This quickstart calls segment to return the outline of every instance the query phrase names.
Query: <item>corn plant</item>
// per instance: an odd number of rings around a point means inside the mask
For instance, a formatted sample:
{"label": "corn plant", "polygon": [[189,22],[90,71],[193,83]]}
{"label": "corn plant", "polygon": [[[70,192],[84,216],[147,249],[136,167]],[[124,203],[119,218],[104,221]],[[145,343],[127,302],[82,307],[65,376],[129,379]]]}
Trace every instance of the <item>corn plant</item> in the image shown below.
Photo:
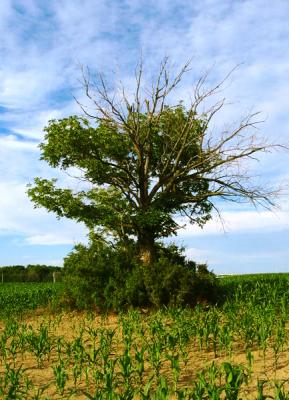
{"label": "corn plant", "polygon": [[52,344],[48,332],[48,328],[46,325],[42,324],[41,325],[38,332],[35,332],[31,327],[28,333],[26,335],[26,340],[30,348],[30,351],[36,356],[38,364],[40,367],[43,363],[43,358],[50,355]]}
{"label": "corn plant", "polygon": [[60,395],[63,395],[68,378],[68,374],[66,370],[66,366],[63,360],[62,360],[58,362],[58,364],[52,366],[53,371],[56,383],[57,390]]}
{"label": "corn plant", "polygon": [[225,373],[225,390],[226,398],[232,400],[238,400],[238,397],[241,386],[243,383],[247,384],[248,382],[248,375],[244,369],[243,366],[234,366],[227,362],[222,365],[222,366]]}
{"label": "corn plant", "polygon": [[137,373],[139,385],[141,385],[142,387],[143,381],[143,377],[145,369],[144,362],[145,364],[145,353],[146,349],[144,345],[143,345],[139,348],[140,347],[135,344],[134,345],[134,355],[136,363],[135,368],[136,373]]}
{"label": "corn plant", "polygon": [[14,399],[24,399],[22,397],[25,393],[22,382],[24,378],[23,379],[24,370],[22,366],[16,367],[13,365],[5,363],[5,368],[3,376],[0,376],[0,394],[2,398],[7,400]]}

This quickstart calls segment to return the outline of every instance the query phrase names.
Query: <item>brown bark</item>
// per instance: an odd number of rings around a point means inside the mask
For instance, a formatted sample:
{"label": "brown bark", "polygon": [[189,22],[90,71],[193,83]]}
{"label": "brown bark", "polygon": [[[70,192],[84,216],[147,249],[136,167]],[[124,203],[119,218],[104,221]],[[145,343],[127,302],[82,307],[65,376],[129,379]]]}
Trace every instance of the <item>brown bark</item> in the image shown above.
{"label": "brown bark", "polygon": [[139,248],[140,258],[144,265],[148,266],[152,264],[155,258],[155,249],[154,236],[149,232],[144,232],[139,235],[138,240]]}

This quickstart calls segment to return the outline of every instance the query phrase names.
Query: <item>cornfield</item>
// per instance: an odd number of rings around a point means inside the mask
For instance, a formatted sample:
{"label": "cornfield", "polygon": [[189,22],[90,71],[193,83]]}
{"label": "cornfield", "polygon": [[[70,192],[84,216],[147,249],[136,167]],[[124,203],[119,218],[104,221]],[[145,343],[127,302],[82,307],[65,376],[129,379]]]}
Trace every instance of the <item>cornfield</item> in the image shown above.
{"label": "cornfield", "polygon": [[[3,285],[0,289],[1,320],[0,325],[0,399],[157,399],[232,399],[289,399],[289,324],[289,276],[273,275],[219,278],[227,293],[222,304],[213,306],[199,305],[193,309],[165,309],[153,312],[146,310],[134,310],[126,313],[101,315],[91,312],[67,312],[50,313],[42,307],[53,301],[61,290],[61,286],[32,285]],[[36,313],[26,312],[40,306]]]}

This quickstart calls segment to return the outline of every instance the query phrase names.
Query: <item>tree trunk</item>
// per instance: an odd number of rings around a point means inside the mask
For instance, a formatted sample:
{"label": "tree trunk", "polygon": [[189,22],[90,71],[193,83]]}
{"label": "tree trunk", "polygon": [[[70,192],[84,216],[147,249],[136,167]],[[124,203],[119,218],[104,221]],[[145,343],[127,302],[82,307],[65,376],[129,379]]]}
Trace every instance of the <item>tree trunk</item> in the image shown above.
{"label": "tree trunk", "polygon": [[148,266],[152,264],[154,260],[155,256],[155,251],[154,236],[149,232],[142,232],[138,237],[139,250],[140,254],[140,258],[142,261],[144,265]]}

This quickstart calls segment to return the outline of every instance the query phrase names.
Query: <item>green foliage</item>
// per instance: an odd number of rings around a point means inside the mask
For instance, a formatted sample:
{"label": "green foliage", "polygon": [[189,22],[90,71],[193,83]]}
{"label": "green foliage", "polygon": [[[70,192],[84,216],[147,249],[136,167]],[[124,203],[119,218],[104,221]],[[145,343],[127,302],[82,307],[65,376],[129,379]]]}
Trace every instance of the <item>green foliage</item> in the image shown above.
{"label": "green foliage", "polygon": [[61,267],[44,265],[38,264],[30,264],[25,267],[21,265],[7,266],[0,267],[0,282],[3,276],[3,282],[50,282],[54,281],[54,277],[57,282],[61,281]]}
{"label": "green foliage", "polygon": [[143,268],[145,283],[151,303],[157,307],[164,305],[169,306],[176,306],[193,305],[202,302],[217,302],[217,282],[214,274],[208,270],[206,265],[198,265],[193,261],[187,260],[182,253],[183,249],[179,249],[175,246],[163,247],[165,246],[159,246],[157,259],[154,263],[151,268]]}
{"label": "green foliage", "polygon": [[[194,222],[202,225],[210,218],[211,204],[200,194],[208,192],[208,182],[199,178],[194,180],[188,179],[172,186],[169,192],[156,190],[155,196],[142,205],[136,193],[141,186],[147,191],[153,179],[162,179],[174,166],[174,160],[170,152],[171,159],[164,155],[170,150],[176,155],[182,147],[179,137],[182,126],[186,126],[192,116],[180,105],[175,108],[166,108],[154,118],[147,114],[137,115],[139,122],[140,142],[137,146],[128,131],[120,131],[116,124],[102,120],[97,127],[91,126],[87,119],[74,116],[60,120],[52,120],[46,128],[45,142],[40,145],[42,153],[41,158],[49,163],[51,167],[65,169],[75,167],[84,171],[84,179],[95,185],[93,189],[80,191],[76,193],[69,189],[57,188],[55,179],[50,180],[35,178],[35,186],[28,189],[28,194],[37,206],[43,206],[58,215],[82,221],[90,228],[105,228],[119,237],[145,230],[151,231],[156,238],[170,235],[177,226],[172,216],[177,211],[181,209],[191,215]],[[187,163],[194,158],[196,162],[202,152],[198,137],[204,123],[196,118],[191,124],[189,136],[194,143],[182,152],[179,168],[185,168]],[[140,150],[144,159],[149,157],[149,177],[144,178],[141,170],[143,161],[140,157]],[[188,202],[188,197],[193,198],[193,194],[202,196],[192,203]],[[128,123],[132,123],[130,115],[127,115]]]}
{"label": "green foliage", "polygon": [[73,306],[81,308],[96,306],[100,308],[120,309],[121,308],[155,306],[153,307],[193,305],[201,301],[216,302],[217,288],[217,282],[214,274],[208,271],[206,267],[187,260],[180,249],[175,246],[166,246],[158,244],[155,263],[149,267],[144,266],[138,261],[137,252],[137,247],[134,242],[119,242],[113,247],[101,241],[91,241],[90,246],[77,245],[64,261],[64,276],[69,288],[66,292],[66,300]]}
{"label": "green foliage", "polygon": [[60,283],[5,283],[0,285],[0,317],[2,317],[20,314],[29,310],[33,310],[40,306],[46,306],[52,303],[56,305],[58,302],[57,298],[63,290],[63,285]]}

